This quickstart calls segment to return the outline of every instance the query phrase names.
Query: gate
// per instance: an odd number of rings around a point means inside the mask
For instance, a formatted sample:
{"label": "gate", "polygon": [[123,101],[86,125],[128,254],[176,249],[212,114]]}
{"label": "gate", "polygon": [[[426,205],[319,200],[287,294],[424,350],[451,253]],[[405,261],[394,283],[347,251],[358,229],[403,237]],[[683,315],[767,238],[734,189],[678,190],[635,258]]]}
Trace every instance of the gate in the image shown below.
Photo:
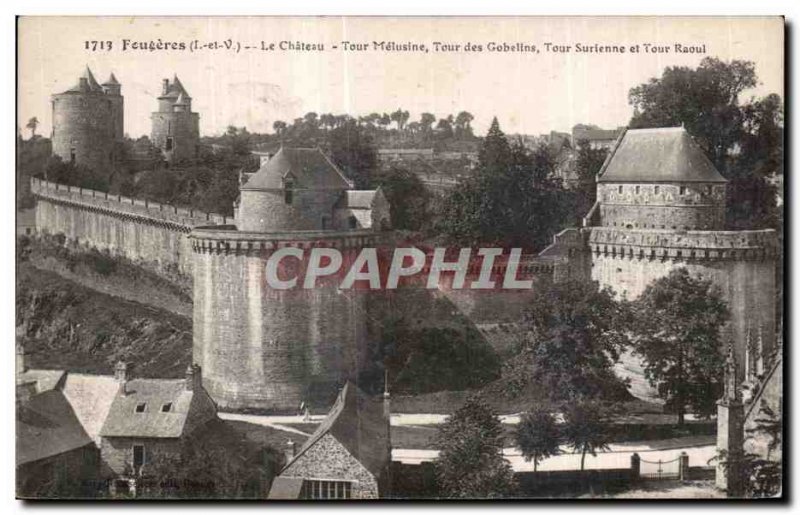
{"label": "gate", "polygon": [[668,461],[659,460],[657,461],[649,461],[644,459],[640,459],[640,470],[639,477],[648,480],[668,480],[681,479],[681,455],[676,458]]}

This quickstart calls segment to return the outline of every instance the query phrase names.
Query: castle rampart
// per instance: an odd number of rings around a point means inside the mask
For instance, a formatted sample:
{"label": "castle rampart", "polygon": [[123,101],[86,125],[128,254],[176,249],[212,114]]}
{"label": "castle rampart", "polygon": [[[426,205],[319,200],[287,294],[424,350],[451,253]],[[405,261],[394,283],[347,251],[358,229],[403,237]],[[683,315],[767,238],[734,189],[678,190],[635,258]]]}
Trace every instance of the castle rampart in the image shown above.
{"label": "castle rampart", "polygon": [[79,243],[153,265],[157,271],[175,271],[188,276],[191,272],[191,247],[187,236],[193,227],[201,225],[224,225],[231,222],[230,218],[218,214],[202,212],[86,189],[49,182],[33,178],[31,182],[31,190],[36,199],[36,226],[38,231],[52,234],[63,233],[66,237]]}

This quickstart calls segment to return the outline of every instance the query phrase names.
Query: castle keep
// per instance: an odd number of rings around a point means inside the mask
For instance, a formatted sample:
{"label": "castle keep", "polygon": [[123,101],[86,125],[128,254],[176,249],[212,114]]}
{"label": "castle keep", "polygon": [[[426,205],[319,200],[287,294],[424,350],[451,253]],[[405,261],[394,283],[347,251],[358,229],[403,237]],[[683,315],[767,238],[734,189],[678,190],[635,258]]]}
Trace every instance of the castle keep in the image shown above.
{"label": "castle keep", "polygon": [[86,166],[98,170],[109,170],[120,157],[120,147],[124,136],[123,101],[120,84],[112,73],[106,82],[100,86],[88,66],[74,86],[66,91],[52,96],[52,112],[53,128],[51,136],[53,153],[64,161]]}
{"label": "castle keep", "polygon": [[166,162],[170,164],[197,157],[199,148],[199,114],[192,111],[191,98],[176,75],[171,82],[167,79],[163,79],[161,94],[158,98],[158,110],[151,115],[152,123],[151,140],[154,146],[160,149]]}

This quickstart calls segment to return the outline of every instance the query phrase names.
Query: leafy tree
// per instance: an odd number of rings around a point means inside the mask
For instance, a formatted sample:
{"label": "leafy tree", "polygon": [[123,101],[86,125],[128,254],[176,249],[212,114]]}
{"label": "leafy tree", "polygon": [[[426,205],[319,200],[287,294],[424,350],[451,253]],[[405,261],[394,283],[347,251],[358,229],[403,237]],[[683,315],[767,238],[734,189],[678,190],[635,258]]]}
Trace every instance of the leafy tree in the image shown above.
{"label": "leafy tree", "polygon": [[44,173],[44,178],[49,181],[78,187],[103,191],[107,191],[109,184],[109,177],[101,172],[80,164],[64,162],[57,155],[50,158]]}
{"label": "leafy tree", "polygon": [[278,120],[273,123],[273,128],[276,134],[280,136],[283,136],[287,128],[287,124],[283,121]]}
{"label": "leafy tree", "polygon": [[536,406],[523,415],[515,433],[517,445],[526,461],[533,461],[535,472],[541,460],[560,454],[559,445],[561,437],[555,416],[550,411],[541,406]]}
{"label": "leafy tree", "polygon": [[466,137],[472,137],[473,133],[472,132],[471,122],[474,120],[474,116],[470,113],[466,111],[460,111],[455,118],[456,136],[461,138]]}
{"label": "leafy tree", "polygon": [[371,136],[351,118],[343,124],[330,132],[327,139],[327,144],[332,160],[354,181],[356,189],[364,189],[372,187],[373,175],[378,167],[377,153]]}
{"label": "leafy tree", "polygon": [[442,494],[447,497],[458,498],[491,498],[506,497],[514,493],[516,486],[511,465],[502,457],[503,441],[503,430],[499,418],[487,404],[476,396],[472,396],[440,426],[436,439],[436,446],[441,451],[434,464],[438,485]]}
{"label": "leafy tree", "polygon": [[392,165],[385,169],[380,169],[372,182],[372,186],[381,188],[390,205],[390,211],[393,228],[403,230],[418,231],[423,229],[428,224],[431,210],[431,194],[416,174],[412,173],[407,169],[397,165]]}
{"label": "leafy tree", "polygon": [[581,470],[585,470],[585,457],[587,453],[595,457],[598,450],[608,450],[608,444],[610,440],[610,435],[608,419],[609,407],[593,401],[580,401],[564,405],[564,414],[563,435],[565,442],[577,452],[581,452]]}
{"label": "leafy tree", "polygon": [[552,235],[563,226],[567,216],[563,202],[566,193],[554,177],[555,162],[547,147],[542,146],[531,152],[518,141],[513,145],[509,143],[494,119],[480,150],[478,168],[475,174],[463,181],[448,194],[441,206],[436,228],[445,238],[456,244],[476,246],[493,244],[531,249],[540,249],[548,243]]}
{"label": "leafy tree", "polygon": [[432,113],[423,112],[420,117],[420,124],[424,132],[430,132],[432,129],[433,123],[436,122],[436,118]]}
{"label": "leafy tree", "polygon": [[551,400],[556,401],[598,397],[617,397],[625,394],[624,384],[613,374],[613,366],[619,359],[620,354],[630,343],[628,337],[630,317],[627,303],[616,301],[610,288],[599,289],[596,282],[571,280],[544,286],[524,315],[524,324],[530,336],[522,352],[508,363],[506,370],[507,388],[513,393],[517,393],[531,383],[548,393]]}
{"label": "leafy tree", "polygon": [[780,216],[776,211],[774,188],[765,179],[773,173],[783,174],[783,108],[780,96],[773,94],[759,100],[740,103],[741,94],[758,84],[754,63],[747,61],[725,62],[711,57],[703,59],[696,69],[678,66],[666,68],[660,78],[655,78],[630,90],[629,101],[635,108],[634,115],[630,122],[630,128],[662,127],[684,125],[719,171],[730,180],[728,222],[734,228],[752,228],[775,227]]}
{"label": "leafy tree", "polygon": [[37,117],[33,116],[35,117],[30,118],[26,125],[26,129],[27,127],[31,132],[31,139],[34,139],[36,135],[36,130],[40,123]]}
{"label": "leafy tree", "polygon": [[577,213],[581,216],[585,216],[595,203],[597,190],[596,177],[602,166],[608,154],[608,150],[604,148],[592,148],[588,140],[579,140],[577,143],[577,151],[576,168],[578,184],[578,193],[579,197]]}
{"label": "leafy tree", "polygon": [[659,396],[666,401],[666,406],[677,414],[679,424],[683,423],[687,408],[705,417],[715,413],[717,399],[722,394],[724,361],[722,357],[720,330],[729,318],[728,308],[711,281],[691,276],[685,268],[677,268],[667,276],[652,282],[634,304],[637,322],[633,327],[635,353],[643,357],[645,362],[645,375],[652,385],[657,388]]}

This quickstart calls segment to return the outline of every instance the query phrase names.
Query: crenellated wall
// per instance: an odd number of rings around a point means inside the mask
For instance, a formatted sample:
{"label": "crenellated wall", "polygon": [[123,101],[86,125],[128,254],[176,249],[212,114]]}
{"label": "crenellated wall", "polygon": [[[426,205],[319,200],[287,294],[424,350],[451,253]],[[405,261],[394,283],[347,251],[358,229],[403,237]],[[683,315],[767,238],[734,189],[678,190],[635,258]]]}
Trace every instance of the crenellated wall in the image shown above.
{"label": "crenellated wall", "polygon": [[31,190],[36,199],[36,226],[38,231],[50,234],[62,233],[69,239],[81,244],[110,252],[148,265],[157,271],[190,275],[192,264],[191,246],[187,237],[193,227],[203,225],[224,225],[231,222],[231,218],[216,214],[190,210],[162,204],[53,183],[37,179],[31,179]]}

